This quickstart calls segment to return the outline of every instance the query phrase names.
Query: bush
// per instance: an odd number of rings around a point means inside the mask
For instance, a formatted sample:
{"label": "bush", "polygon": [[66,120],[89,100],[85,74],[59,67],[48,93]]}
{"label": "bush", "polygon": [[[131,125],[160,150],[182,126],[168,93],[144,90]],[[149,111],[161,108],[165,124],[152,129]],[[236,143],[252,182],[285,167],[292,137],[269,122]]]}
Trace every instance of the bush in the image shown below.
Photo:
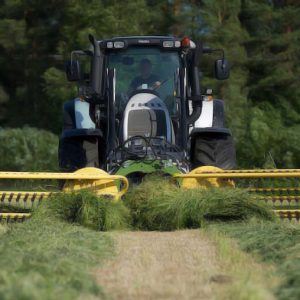
{"label": "bush", "polygon": [[9,171],[53,171],[58,169],[57,148],[58,150],[58,137],[55,135],[47,131],[28,127],[18,128],[14,129],[8,128],[0,128],[0,170]]}

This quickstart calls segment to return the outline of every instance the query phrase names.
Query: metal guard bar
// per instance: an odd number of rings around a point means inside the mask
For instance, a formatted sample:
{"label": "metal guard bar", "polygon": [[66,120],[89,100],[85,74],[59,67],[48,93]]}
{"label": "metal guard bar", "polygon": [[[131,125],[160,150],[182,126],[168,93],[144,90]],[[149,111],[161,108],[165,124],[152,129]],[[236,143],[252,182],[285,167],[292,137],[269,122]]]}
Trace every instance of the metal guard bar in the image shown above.
{"label": "metal guard bar", "polygon": [[228,179],[237,178],[283,178],[300,177],[300,169],[273,169],[275,170],[269,169],[271,170],[226,170],[210,172],[204,171],[200,173],[186,174],[175,174],[174,177],[179,178],[195,178],[193,179],[200,178],[230,178]]}
{"label": "metal guard bar", "polygon": [[57,192],[39,192],[19,191],[0,191],[0,204],[13,204],[18,206],[22,204],[25,208],[28,205],[32,205],[35,203],[40,203],[42,200],[47,198],[54,194],[59,193]]}
{"label": "metal guard bar", "polygon": [[290,210],[291,209],[288,209],[284,210],[274,210],[274,211],[280,218],[295,219],[299,221],[300,219],[300,209]]}
{"label": "metal guard bar", "polygon": [[3,219],[8,221],[11,220],[16,221],[20,220],[21,221],[27,219],[31,217],[31,213],[0,213],[0,222]]}
{"label": "metal guard bar", "polygon": [[57,180],[120,180],[124,182],[124,185],[126,180],[123,179],[126,177],[119,175],[104,175],[100,174],[72,173],[57,173],[37,172],[0,172],[0,179],[16,179],[20,180],[25,179],[33,179],[42,180],[46,179]]}
{"label": "metal guard bar", "polygon": [[[90,182],[97,181],[121,181],[123,185],[120,185],[120,189],[118,192],[118,198],[122,197],[126,193],[128,189],[129,185],[127,178],[123,176],[119,175],[110,175],[104,172],[106,174],[100,173],[98,172],[103,172],[101,169],[90,170],[94,168],[85,168],[87,169],[82,169],[77,171],[73,173],[62,173],[56,172],[58,173],[38,172],[0,172],[0,179],[15,180],[61,180],[92,181]],[[89,169],[89,173],[84,171]],[[1,195],[4,193],[0,191]]]}

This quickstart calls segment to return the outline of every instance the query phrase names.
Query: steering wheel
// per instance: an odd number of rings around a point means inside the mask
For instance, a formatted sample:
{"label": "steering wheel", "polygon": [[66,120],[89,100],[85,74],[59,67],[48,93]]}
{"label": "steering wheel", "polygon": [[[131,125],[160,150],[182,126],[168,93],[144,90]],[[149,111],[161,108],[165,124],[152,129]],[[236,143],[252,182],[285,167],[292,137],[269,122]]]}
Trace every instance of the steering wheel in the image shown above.
{"label": "steering wheel", "polygon": [[156,90],[158,89],[164,84],[172,78],[166,78],[168,79],[164,79],[160,84],[161,85],[154,86],[156,85],[152,85],[151,88],[151,89]]}

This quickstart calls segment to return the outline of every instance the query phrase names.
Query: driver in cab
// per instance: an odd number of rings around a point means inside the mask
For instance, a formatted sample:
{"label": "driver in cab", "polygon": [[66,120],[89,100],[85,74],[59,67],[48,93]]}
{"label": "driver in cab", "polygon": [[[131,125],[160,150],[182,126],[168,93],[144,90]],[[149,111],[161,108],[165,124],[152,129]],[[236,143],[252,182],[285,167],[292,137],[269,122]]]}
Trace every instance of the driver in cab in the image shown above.
{"label": "driver in cab", "polygon": [[[146,58],[140,61],[140,76],[135,77],[132,81],[130,85],[130,90],[132,91],[138,89],[145,88],[150,89],[156,89],[162,84],[159,80],[158,76],[152,73],[152,64],[150,60]],[[146,87],[143,87],[143,85],[146,85]]]}

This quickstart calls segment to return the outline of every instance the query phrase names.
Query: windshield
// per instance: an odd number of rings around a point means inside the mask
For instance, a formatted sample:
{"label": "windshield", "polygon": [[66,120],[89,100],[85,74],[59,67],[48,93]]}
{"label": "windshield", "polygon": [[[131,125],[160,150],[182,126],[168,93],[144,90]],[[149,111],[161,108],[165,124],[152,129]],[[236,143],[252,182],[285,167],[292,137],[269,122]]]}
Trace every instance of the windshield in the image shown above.
{"label": "windshield", "polygon": [[176,104],[175,100],[178,72],[180,65],[178,53],[173,51],[162,51],[157,47],[130,47],[124,51],[112,52],[108,54],[108,67],[116,69],[116,108],[117,112],[122,112],[125,108],[127,102],[131,93],[137,90],[146,89],[152,89],[156,91],[168,107],[170,114],[176,113]]}

